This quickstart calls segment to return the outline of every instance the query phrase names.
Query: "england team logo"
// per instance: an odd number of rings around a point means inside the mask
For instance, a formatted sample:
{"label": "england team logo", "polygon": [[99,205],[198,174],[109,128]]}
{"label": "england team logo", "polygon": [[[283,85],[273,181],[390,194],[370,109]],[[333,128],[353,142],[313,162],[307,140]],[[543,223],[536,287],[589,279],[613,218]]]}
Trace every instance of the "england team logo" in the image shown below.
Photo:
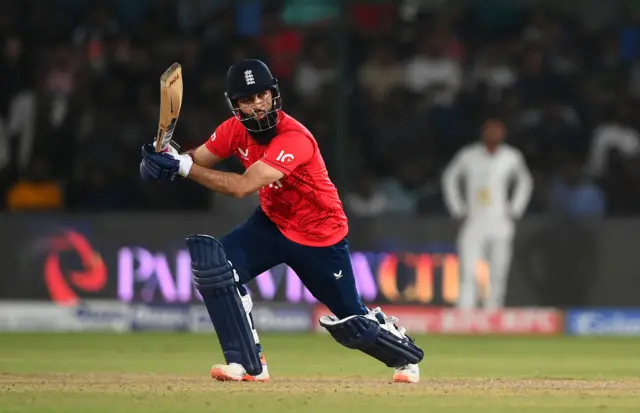
{"label": "england team logo", "polygon": [[253,74],[251,70],[247,70],[244,72],[245,80],[247,85],[251,85],[255,84],[255,80]]}

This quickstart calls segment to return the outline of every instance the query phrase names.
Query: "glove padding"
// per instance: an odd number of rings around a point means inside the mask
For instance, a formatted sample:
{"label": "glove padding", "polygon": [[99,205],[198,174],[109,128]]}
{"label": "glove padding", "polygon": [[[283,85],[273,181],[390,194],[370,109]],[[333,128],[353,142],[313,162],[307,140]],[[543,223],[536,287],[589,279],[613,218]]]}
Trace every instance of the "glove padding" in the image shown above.
{"label": "glove padding", "polygon": [[179,172],[180,166],[180,161],[169,154],[165,152],[157,153],[153,144],[145,144],[142,148],[142,160],[140,166],[140,176],[146,181],[173,181]]}

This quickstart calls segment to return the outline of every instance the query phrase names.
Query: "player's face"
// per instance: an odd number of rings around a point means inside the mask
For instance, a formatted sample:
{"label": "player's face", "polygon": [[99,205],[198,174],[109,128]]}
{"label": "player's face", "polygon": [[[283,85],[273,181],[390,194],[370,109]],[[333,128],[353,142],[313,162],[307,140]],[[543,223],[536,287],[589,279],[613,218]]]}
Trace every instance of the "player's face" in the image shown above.
{"label": "player's face", "polygon": [[482,138],[485,143],[490,146],[495,146],[499,144],[504,138],[505,134],[505,130],[504,126],[501,122],[495,121],[488,121],[484,126],[482,132]]}
{"label": "player's face", "polygon": [[268,112],[272,110],[273,101],[271,89],[247,97],[239,98],[238,101],[239,108],[243,114],[249,117],[255,117],[260,120],[265,118]]}

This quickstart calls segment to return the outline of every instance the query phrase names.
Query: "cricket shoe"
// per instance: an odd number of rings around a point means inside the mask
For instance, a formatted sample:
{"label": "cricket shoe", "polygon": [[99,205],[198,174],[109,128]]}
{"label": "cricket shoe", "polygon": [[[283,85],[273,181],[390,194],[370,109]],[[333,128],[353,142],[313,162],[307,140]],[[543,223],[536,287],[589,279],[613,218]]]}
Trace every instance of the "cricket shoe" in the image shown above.
{"label": "cricket shoe", "polygon": [[[413,342],[413,339],[406,334],[406,328],[398,325],[399,319],[393,316],[388,316],[382,312],[382,311],[379,307],[371,310],[371,312],[381,324],[383,328],[398,337],[402,338],[406,338]],[[407,364],[407,365],[397,368],[394,371],[393,381],[399,383],[418,383],[420,378],[419,369],[418,364]]]}
{"label": "cricket shoe", "polygon": [[393,378],[393,382],[400,383],[408,383],[415,384],[419,382],[420,378],[419,369],[418,365],[414,364],[408,364],[408,365],[395,369]]}
{"label": "cricket shoe", "polygon": [[261,355],[262,371],[259,375],[255,376],[249,375],[246,371],[243,366],[237,363],[223,364],[219,364],[213,365],[210,374],[213,379],[220,381],[252,381],[265,382],[270,380],[266,359],[263,355]]}

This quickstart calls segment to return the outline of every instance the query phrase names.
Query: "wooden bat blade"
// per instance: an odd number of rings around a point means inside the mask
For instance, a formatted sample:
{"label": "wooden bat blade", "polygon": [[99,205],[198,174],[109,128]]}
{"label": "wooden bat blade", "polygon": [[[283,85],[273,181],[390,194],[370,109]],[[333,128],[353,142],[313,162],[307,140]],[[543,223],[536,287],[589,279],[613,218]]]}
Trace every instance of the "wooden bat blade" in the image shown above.
{"label": "wooden bat blade", "polygon": [[173,134],[179,115],[182,103],[183,91],[182,69],[180,63],[174,63],[160,76],[160,112],[158,130],[156,138],[156,151],[159,152],[167,148],[171,143]]}

